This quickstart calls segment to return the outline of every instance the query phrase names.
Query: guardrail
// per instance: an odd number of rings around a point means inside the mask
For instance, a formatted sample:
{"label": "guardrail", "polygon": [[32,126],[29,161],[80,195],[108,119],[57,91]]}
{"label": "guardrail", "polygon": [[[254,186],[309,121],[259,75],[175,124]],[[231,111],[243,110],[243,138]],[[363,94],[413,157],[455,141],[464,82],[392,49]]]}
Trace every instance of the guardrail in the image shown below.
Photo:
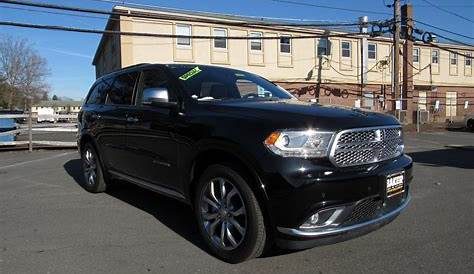
{"label": "guardrail", "polygon": [[[27,124],[19,124],[19,127],[5,132],[0,132],[0,136],[11,136],[28,135],[28,140],[0,141],[0,148],[11,147],[18,147],[27,146],[29,151],[32,151],[34,146],[49,147],[77,147],[77,142],[42,140],[33,140],[33,133],[44,133],[73,132],[77,132],[76,123],[59,123],[37,124],[33,124],[33,118],[31,114],[0,114],[0,119],[27,119]],[[53,116],[55,121],[62,119],[76,119],[78,115],[72,114],[54,114]]]}

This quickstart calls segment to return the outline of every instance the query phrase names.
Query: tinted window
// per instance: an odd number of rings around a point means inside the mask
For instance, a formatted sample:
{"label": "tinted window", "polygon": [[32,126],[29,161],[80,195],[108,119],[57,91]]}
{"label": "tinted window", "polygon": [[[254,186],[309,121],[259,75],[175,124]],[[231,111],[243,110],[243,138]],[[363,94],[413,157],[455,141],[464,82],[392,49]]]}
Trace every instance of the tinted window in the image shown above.
{"label": "tinted window", "polygon": [[293,98],[288,92],[261,77],[254,74],[236,70],[216,67],[179,65],[170,65],[169,67],[184,87],[190,97],[199,100],[210,100],[217,99],[221,100],[230,99],[242,99],[275,98],[288,99]]}
{"label": "tinted window", "polygon": [[167,76],[162,70],[158,69],[151,69],[149,70],[145,70],[143,71],[140,90],[137,95],[137,104],[142,104],[143,100],[143,90],[148,89],[164,89],[168,90],[168,97],[169,101],[176,101],[175,93],[171,91],[171,87]]}
{"label": "tinted window", "polygon": [[126,105],[130,105],[132,101],[133,96],[133,92],[136,80],[137,80],[138,72],[128,73],[122,74],[117,76],[113,82],[108,93],[107,102],[105,103],[109,104]]}
{"label": "tinted window", "polygon": [[106,96],[110,86],[110,80],[107,80],[101,79],[96,84],[90,93],[89,98],[88,96],[87,104],[104,104],[105,102]]}

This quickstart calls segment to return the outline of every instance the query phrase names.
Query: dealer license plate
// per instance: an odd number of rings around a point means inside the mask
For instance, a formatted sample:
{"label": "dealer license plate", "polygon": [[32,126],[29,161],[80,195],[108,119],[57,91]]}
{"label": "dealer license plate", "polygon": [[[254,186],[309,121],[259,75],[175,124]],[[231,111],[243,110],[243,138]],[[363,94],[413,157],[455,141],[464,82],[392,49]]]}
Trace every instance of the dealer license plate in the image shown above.
{"label": "dealer license plate", "polygon": [[387,176],[386,185],[387,193],[387,197],[391,197],[400,194],[404,192],[404,173],[402,172],[403,173],[398,173]]}

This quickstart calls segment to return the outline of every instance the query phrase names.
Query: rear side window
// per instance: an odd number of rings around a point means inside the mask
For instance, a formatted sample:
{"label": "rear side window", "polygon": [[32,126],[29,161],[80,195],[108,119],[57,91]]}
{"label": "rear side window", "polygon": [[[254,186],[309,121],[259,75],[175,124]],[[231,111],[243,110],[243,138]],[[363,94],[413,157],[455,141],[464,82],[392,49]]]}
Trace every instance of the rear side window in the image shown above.
{"label": "rear side window", "polygon": [[122,74],[117,76],[113,82],[108,93],[106,104],[125,105],[129,105],[132,103],[133,93],[138,74],[138,72],[128,73]]}
{"label": "rear side window", "polygon": [[104,104],[106,99],[107,93],[109,89],[110,85],[110,80],[107,80],[101,79],[96,84],[91,91],[87,101],[86,103],[89,104]]}

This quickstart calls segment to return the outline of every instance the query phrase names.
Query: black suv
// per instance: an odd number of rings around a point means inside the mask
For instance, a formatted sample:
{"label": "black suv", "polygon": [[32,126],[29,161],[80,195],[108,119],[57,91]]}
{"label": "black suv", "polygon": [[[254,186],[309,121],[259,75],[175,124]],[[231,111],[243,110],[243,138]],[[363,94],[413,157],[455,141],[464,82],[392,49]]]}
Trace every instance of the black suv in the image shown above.
{"label": "black suv", "polygon": [[194,210],[200,232],[209,249],[218,257],[229,262],[239,262],[261,255],[264,250],[274,244],[287,249],[303,249],[318,245],[340,241],[369,232],[391,221],[407,206],[409,184],[412,178],[412,160],[403,153],[404,146],[401,125],[391,116],[355,109],[321,105],[299,101],[281,87],[258,76],[244,71],[212,66],[180,64],[139,64],[99,78],[91,89],[80,112],[78,142],[85,178],[84,187],[91,192],[102,192],[116,179],[124,180],[188,203]]}

